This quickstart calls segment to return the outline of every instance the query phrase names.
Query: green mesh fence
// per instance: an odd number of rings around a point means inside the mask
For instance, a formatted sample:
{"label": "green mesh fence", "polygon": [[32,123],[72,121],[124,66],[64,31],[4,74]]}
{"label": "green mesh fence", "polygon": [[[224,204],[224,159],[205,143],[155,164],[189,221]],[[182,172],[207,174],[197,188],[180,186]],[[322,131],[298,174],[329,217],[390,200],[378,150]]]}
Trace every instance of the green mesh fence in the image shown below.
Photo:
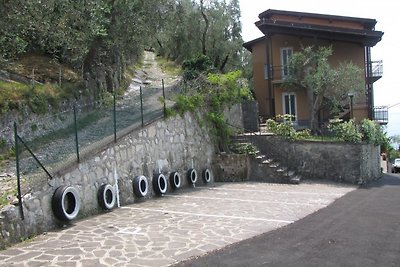
{"label": "green mesh fence", "polygon": [[[142,126],[142,113],[144,125],[164,116],[163,92],[162,88],[142,87],[142,106],[139,86],[131,86],[129,92],[115,98],[115,110],[113,97],[99,101],[75,106],[75,110],[71,109],[44,117],[37,121],[33,120],[17,126],[19,136],[24,144],[18,143],[19,164],[21,179],[23,183],[22,191],[23,195],[34,189],[45,185],[50,177],[56,174],[68,166],[81,160],[97,151],[129,131]],[[174,104],[171,100],[176,91],[176,87],[166,87],[167,106]],[[143,112],[140,110],[143,105]]]}

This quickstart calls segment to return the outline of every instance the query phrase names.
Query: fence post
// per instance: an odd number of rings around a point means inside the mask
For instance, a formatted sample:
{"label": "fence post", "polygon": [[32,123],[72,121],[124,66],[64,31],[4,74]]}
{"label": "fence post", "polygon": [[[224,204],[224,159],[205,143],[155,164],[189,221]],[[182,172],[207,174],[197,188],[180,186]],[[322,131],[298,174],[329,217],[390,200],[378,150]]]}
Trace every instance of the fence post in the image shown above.
{"label": "fence post", "polygon": [[166,117],[166,103],[165,92],[164,79],[162,79],[162,84],[163,100],[163,104],[164,118]]}
{"label": "fence post", "polygon": [[116,116],[116,93],[114,88],[113,93],[113,114],[114,130],[114,142],[117,142],[117,133]]}
{"label": "fence post", "polygon": [[18,202],[20,210],[21,219],[24,220],[24,216],[22,202],[21,188],[20,179],[19,157],[19,151],[18,138],[17,125],[15,121],[14,123],[14,132],[15,144],[16,162],[16,166],[17,184],[17,194]]}
{"label": "fence post", "polygon": [[75,138],[76,152],[77,158],[77,162],[80,163],[79,147],[78,132],[77,118],[76,111],[76,107],[74,104],[73,108],[74,118],[74,126]]}
{"label": "fence post", "polygon": [[141,121],[142,127],[144,126],[144,122],[143,109],[143,99],[142,92],[142,88],[140,85],[140,95],[141,111]]}

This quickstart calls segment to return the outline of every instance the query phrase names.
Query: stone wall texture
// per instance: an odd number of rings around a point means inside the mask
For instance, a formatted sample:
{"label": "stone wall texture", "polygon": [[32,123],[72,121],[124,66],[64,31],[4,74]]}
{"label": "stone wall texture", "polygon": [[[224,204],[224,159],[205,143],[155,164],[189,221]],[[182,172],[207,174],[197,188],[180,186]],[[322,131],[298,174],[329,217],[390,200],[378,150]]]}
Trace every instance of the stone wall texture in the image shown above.
{"label": "stone wall texture", "polygon": [[207,131],[199,126],[194,116],[186,114],[182,117],[178,117],[157,121],[143,128],[129,133],[122,137],[115,143],[110,143],[106,149],[92,155],[80,163],[70,167],[67,171],[44,183],[42,187],[24,196],[23,207],[25,219],[21,220],[18,207],[10,205],[3,208],[0,214],[0,248],[37,234],[39,234],[64,224],[55,218],[52,211],[51,202],[54,192],[60,185],[69,185],[74,187],[78,190],[81,200],[81,207],[78,218],[102,212],[97,200],[97,193],[101,185],[108,183],[119,189],[118,202],[122,205],[130,204],[139,200],[134,196],[132,180],[135,176],[144,175],[148,178],[150,191],[146,198],[150,198],[154,196],[152,188],[152,177],[154,173],[162,172],[167,178],[172,171],[179,171],[183,182],[182,187],[189,187],[186,177],[187,170],[194,167],[198,173],[198,184],[202,184],[201,173],[205,168],[211,168],[215,155],[215,149],[212,140]]}
{"label": "stone wall texture", "polygon": [[236,182],[247,181],[249,177],[248,176],[249,156],[242,154],[220,154],[216,157],[213,168],[216,182]]}
{"label": "stone wall texture", "polygon": [[295,171],[306,179],[322,179],[359,184],[367,182],[381,177],[380,158],[380,147],[368,144],[353,144],[341,142],[313,141],[291,141],[275,136],[261,135],[254,138],[255,143],[261,152],[271,158],[277,159],[284,165]]}

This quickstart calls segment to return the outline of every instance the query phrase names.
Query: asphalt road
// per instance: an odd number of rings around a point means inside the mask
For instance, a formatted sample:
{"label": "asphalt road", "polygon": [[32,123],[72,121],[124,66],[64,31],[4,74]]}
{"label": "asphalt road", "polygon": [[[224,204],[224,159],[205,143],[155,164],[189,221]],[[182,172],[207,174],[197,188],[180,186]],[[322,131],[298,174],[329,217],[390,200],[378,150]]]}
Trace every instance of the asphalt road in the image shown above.
{"label": "asphalt road", "polygon": [[234,244],[201,257],[180,263],[174,266],[325,266],[400,266],[400,175],[387,174],[381,179],[350,193],[339,199],[329,206],[296,222],[276,230]]}

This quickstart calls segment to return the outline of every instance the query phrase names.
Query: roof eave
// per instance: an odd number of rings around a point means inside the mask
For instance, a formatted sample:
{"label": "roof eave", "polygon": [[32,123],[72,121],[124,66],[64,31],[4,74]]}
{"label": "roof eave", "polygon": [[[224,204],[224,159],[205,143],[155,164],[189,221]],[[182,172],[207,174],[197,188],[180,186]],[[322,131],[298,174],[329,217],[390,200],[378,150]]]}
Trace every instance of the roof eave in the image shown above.
{"label": "roof eave", "polygon": [[333,20],[349,21],[361,23],[367,28],[372,30],[375,26],[377,22],[375,19],[366,18],[350,17],[346,16],[330,15],[314,13],[300,12],[291,11],[279,10],[269,9],[259,14],[259,19],[261,20],[264,18],[268,19],[270,17],[274,15],[287,15],[297,17],[306,17],[317,18]]}
{"label": "roof eave", "polygon": [[249,41],[243,44],[242,46],[248,50],[248,51],[252,52],[252,48],[254,44],[262,41],[265,40],[265,36],[261,36],[263,37],[260,37],[256,39]]}
{"label": "roof eave", "polygon": [[363,30],[354,30],[341,28],[325,27],[305,24],[283,23],[278,23],[275,21],[263,20],[256,22],[256,26],[265,34],[273,34],[279,33],[291,35],[300,36],[320,37],[324,39],[336,40],[348,42],[361,43],[367,46],[375,46],[381,39],[384,33],[379,31]]}

